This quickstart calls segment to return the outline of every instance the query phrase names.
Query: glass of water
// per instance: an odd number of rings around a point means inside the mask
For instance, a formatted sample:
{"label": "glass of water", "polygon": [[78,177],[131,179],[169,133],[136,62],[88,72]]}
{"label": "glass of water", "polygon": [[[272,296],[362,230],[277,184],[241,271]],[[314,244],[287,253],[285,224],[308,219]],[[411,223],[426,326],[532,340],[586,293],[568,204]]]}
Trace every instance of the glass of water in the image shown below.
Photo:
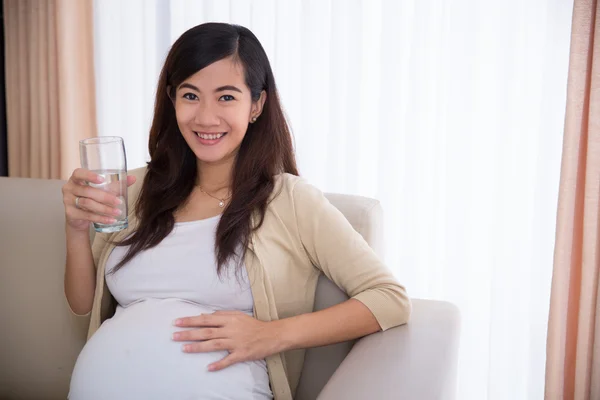
{"label": "glass of water", "polygon": [[93,183],[87,183],[92,187],[98,188],[111,193],[116,196],[122,201],[121,205],[117,206],[123,213],[119,216],[113,216],[117,221],[112,224],[93,223],[94,229],[98,232],[108,233],[122,230],[128,227],[127,188],[127,167],[124,143],[122,137],[110,136],[104,136],[81,140],[79,143],[81,164],[82,168],[89,170],[103,177],[105,182],[99,184]]}

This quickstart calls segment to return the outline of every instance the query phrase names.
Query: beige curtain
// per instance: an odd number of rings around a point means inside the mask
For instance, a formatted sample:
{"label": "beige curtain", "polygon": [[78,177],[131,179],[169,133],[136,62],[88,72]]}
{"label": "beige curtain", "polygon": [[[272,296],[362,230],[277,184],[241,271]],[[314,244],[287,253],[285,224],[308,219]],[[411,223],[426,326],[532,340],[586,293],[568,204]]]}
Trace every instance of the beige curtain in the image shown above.
{"label": "beige curtain", "polygon": [[9,176],[16,177],[51,178],[68,178],[73,170],[79,166],[78,140],[96,135],[95,91],[93,61],[93,0],[4,0],[4,22],[6,46],[6,80]]}
{"label": "beige curtain", "polygon": [[600,260],[600,13],[598,0],[575,0],[572,28],[571,50],[561,180],[560,184],[554,266],[547,347],[546,384],[546,399],[600,400],[600,296],[599,292]]}

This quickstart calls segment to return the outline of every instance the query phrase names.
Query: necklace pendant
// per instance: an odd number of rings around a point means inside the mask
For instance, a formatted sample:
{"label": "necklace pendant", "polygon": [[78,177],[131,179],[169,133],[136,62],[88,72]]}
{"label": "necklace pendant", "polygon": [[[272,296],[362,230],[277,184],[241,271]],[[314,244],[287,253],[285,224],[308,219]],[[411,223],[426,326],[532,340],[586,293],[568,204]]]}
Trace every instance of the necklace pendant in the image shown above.
{"label": "necklace pendant", "polygon": [[221,200],[219,203],[219,207],[223,208],[225,204],[224,205],[224,201]]}

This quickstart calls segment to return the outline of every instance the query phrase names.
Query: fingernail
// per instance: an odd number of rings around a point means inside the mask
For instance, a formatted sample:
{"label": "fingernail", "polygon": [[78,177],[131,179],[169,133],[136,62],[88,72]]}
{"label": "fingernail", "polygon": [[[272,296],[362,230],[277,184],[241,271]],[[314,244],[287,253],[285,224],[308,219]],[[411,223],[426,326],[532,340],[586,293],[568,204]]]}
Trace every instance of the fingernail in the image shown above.
{"label": "fingernail", "polygon": [[109,218],[109,223],[112,224],[116,223],[117,221],[117,220],[113,218]]}
{"label": "fingernail", "polygon": [[98,183],[101,183],[105,181],[104,177],[100,176],[99,175],[96,179]]}
{"label": "fingernail", "polygon": [[121,215],[122,213],[123,212],[119,209],[114,209],[114,214],[117,215]]}
{"label": "fingernail", "polygon": [[182,348],[184,352],[188,352],[191,348],[191,346],[189,345],[183,345]]}
{"label": "fingernail", "polygon": [[213,371],[217,368],[214,366],[209,366],[208,369],[209,371]]}
{"label": "fingernail", "polygon": [[179,333],[173,333],[172,335],[172,339],[175,340],[179,339],[180,335]]}
{"label": "fingernail", "polygon": [[117,198],[115,202],[116,204],[120,205],[124,202],[119,198]]}
{"label": "fingernail", "polygon": [[182,322],[181,319],[177,319],[173,321],[173,325],[178,325]]}

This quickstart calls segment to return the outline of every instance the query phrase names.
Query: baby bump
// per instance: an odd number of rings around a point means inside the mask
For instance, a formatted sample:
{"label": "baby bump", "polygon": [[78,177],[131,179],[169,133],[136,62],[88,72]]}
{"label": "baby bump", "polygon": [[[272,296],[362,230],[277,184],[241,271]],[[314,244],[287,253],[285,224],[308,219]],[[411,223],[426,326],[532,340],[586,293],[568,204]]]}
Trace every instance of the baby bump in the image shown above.
{"label": "baby bump", "polygon": [[265,360],[236,364],[221,371],[211,372],[207,370],[208,365],[224,358],[228,353],[224,351],[204,353],[186,353],[182,351],[183,342],[172,341],[172,334],[183,329],[172,325],[176,318],[198,315],[215,311],[199,305],[175,299],[149,299],[124,308],[118,307],[114,316],[105,322],[87,343],[78,358],[71,381],[70,399],[131,399],[138,398],[235,399],[239,398],[260,399],[271,398]]}

